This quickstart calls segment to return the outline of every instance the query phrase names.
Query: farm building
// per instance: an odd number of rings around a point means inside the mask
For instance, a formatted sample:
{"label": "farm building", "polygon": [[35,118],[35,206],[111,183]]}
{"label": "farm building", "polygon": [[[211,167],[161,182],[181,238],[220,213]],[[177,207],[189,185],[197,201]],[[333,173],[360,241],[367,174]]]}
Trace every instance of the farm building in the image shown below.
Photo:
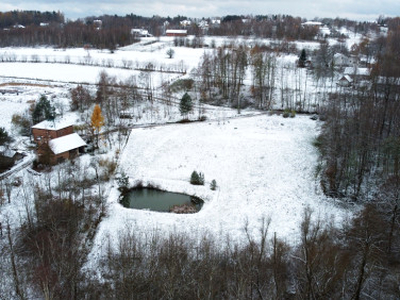
{"label": "farm building", "polygon": [[86,144],[78,134],[73,132],[73,125],[69,122],[61,119],[56,121],[44,121],[33,126],[32,127],[32,132],[34,139],[38,146],[37,149],[38,160],[44,163],[53,165],[67,159],[74,158],[80,153],[84,152],[84,148]]}
{"label": "farm building", "polygon": [[170,29],[166,30],[166,36],[170,36],[185,37],[187,36],[187,30],[175,29]]}

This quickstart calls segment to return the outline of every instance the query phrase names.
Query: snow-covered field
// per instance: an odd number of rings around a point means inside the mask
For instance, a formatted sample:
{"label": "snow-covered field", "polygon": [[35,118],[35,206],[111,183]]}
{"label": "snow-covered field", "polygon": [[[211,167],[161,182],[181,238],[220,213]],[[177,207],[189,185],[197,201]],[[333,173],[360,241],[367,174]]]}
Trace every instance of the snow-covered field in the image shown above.
{"label": "snow-covered field", "polygon": [[[212,236],[222,243],[228,239],[240,243],[247,239],[243,229],[247,223],[251,234],[256,235],[264,218],[271,218],[270,234],[276,232],[278,236],[295,245],[299,237],[299,227],[304,209],[310,206],[315,212],[314,216],[327,220],[334,217],[338,224],[351,213],[341,208],[323,194],[315,177],[315,170],[318,155],[311,143],[318,132],[318,123],[301,114],[292,119],[266,115],[238,118],[233,118],[237,111],[226,108],[207,107],[206,115],[209,121],[199,123],[168,125],[133,130],[119,160],[118,170],[127,173],[132,185],[138,180],[156,185],[165,190],[199,196],[205,200],[202,210],[194,215],[179,215],[123,208],[118,202],[119,193],[115,184],[108,192],[108,213],[100,224],[90,256],[89,265],[94,265],[109,237],[113,240],[127,227],[131,226],[145,236],[155,233],[166,234],[173,232],[187,233],[194,237]],[[0,95],[0,126],[12,133],[11,118],[14,113],[23,113],[42,93],[55,101],[68,117],[78,119],[77,114],[69,112],[69,89],[79,82],[94,84],[98,79],[98,73],[105,68],[96,64],[115,66],[105,70],[122,81],[131,76],[139,76],[140,71],[134,70],[135,66],[142,66],[152,61],[158,68],[185,69],[188,73],[197,66],[203,53],[212,49],[175,48],[175,58],[167,59],[166,51],[172,44],[173,39],[162,39],[156,43],[129,46],[111,53],[107,51],[72,49],[61,51],[48,48],[14,48],[0,49],[0,58],[15,57],[17,61],[0,62],[0,87],[5,93]],[[132,121],[141,124],[175,121],[181,118],[177,105],[173,107],[167,119],[164,107],[158,106],[150,109],[140,107],[142,118]],[[13,190],[13,196],[22,199],[5,205],[0,212],[0,220],[6,220],[6,214],[15,215],[13,220],[24,213],[23,188]],[[314,90],[309,76],[303,70],[297,75],[304,89],[304,98],[311,101]],[[158,87],[162,82],[176,79],[180,74],[154,72],[153,84]],[[188,183],[193,170],[204,173],[206,181],[206,186],[193,186]],[[277,78],[277,87],[293,86],[296,77],[290,74]],[[278,63],[295,65],[296,56],[278,57]],[[35,177],[24,170],[17,173],[27,182],[35,181]],[[208,186],[214,178],[219,188],[212,192]],[[317,43],[302,43],[299,47],[316,48]],[[121,68],[130,61],[132,69]],[[39,59],[40,63],[19,62]],[[217,38],[217,46],[224,41]],[[205,42],[212,43],[208,37]],[[252,112],[242,111],[246,115]],[[110,154],[116,149],[109,149]]]}
{"label": "snow-covered field", "polygon": [[[276,232],[277,236],[294,245],[299,237],[299,227],[304,209],[308,206],[315,211],[315,215],[325,220],[332,218],[340,222],[347,214],[323,195],[314,176],[317,158],[317,154],[312,145],[312,141],[316,134],[318,124],[305,116],[299,116],[293,119],[285,119],[280,116],[263,115],[254,117],[227,120],[223,122],[210,122],[191,124],[162,126],[146,129],[134,129],[120,159],[119,168],[129,176],[132,185],[138,180],[154,184],[165,190],[199,196],[205,200],[202,210],[196,214],[180,215],[124,208],[118,202],[119,193],[115,187],[110,191],[108,215],[100,225],[91,256],[92,260],[96,258],[109,237],[115,237],[129,225],[133,226],[136,232],[146,235],[155,233],[166,235],[172,232],[187,233],[192,237],[213,236],[221,243],[228,239],[240,243],[247,239],[244,230],[246,222],[252,234],[257,235],[263,218],[271,218],[270,233]],[[194,186],[189,183],[190,174],[194,169],[205,174],[206,186]],[[217,191],[210,191],[209,184],[212,179],[216,180],[219,187]]]}

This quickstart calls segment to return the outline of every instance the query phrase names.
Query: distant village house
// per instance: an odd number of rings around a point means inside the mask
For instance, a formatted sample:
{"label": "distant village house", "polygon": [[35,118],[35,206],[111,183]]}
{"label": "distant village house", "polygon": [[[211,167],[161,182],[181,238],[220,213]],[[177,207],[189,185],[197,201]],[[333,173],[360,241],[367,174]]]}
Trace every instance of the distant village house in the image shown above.
{"label": "distant village house", "polygon": [[348,75],[344,75],[338,80],[337,85],[344,87],[350,87],[352,85],[353,81],[353,79]]}
{"label": "distant village house", "polygon": [[131,34],[137,37],[152,37],[152,35],[147,31],[149,30],[141,29],[137,29],[133,28],[135,29],[131,29]]}
{"label": "distant village house", "polygon": [[353,57],[349,57],[343,54],[339,53],[335,53],[333,57],[333,62],[334,66],[339,67],[344,67],[353,66],[357,64],[357,59]]}

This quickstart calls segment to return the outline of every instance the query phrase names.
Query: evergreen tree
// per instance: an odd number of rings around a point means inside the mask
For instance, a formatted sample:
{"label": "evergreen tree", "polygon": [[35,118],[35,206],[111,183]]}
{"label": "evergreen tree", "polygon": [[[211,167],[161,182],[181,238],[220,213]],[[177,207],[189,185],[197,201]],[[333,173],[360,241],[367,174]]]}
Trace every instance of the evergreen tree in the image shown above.
{"label": "evergreen tree", "polygon": [[215,191],[217,188],[217,184],[215,179],[214,178],[211,182],[210,187],[211,190]]}
{"label": "evergreen tree", "polygon": [[298,65],[299,67],[304,68],[306,63],[307,57],[305,49],[303,49],[301,53],[299,58]]}
{"label": "evergreen tree", "polygon": [[204,174],[200,173],[195,172],[197,171],[193,171],[191,175],[190,182],[191,184],[196,185],[204,185],[205,180],[204,178]]}
{"label": "evergreen tree", "polygon": [[193,108],[192,100],[189,94],[187,93],[185,93],[181,99],[179,108],[181,115],[185,117],[185,119],[188,119],[188,115],[190,111],[191,112]]}
{"label": "evergreen tree", "polygon": [[0,127],[0,146],[8,143],[12,140],[8,133],[5,129],[4,127]]}
{"label": "evergreen tree", "polygon": [[104,124],[104,118],[102,114],[100,106],[96,104],[93,111],[91,118],[91,125],[93,132],[93,133],[96,137],[96,148],[98,148],[99,137],[99,133],[101,129]]}
{"label": "evergreen tree", "polygon": [[45,95],[42,95],[39,100],[39,101],[34,108],[32,112],[32,119],[34,123],[38,123],[44,120],[54,120],[55,116],[55,110],[53,106],[52,106],[50,102]]}

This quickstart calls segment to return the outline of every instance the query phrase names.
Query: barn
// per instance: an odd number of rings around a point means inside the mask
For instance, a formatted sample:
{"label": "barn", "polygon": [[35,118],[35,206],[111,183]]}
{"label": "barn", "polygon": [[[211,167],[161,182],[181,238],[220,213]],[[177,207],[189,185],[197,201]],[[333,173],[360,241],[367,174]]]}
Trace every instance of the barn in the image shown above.
{"label": "barn", "polygon": [[37,154],[39,159],[42,163],[54,165],[55,164],[75,157],[84,151],[86,144],[78,134],[73,132],[73,124],[67,121],[61,119],[59,120],[49,121],[47,120],[32,126],[32,132],[34,140],[37,144]]}
{"label": "barn", "polygon": [[166,31],[166,36],[185,37],[187,36],[187,30],[175,29],[169,29],[167,30]]}

